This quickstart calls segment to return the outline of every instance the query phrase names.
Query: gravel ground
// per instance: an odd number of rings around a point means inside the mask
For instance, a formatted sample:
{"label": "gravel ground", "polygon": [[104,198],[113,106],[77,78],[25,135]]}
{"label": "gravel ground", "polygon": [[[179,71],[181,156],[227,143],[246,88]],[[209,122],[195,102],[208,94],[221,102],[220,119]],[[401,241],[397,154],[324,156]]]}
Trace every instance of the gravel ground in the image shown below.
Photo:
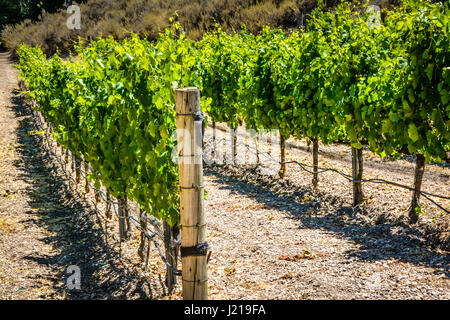
{"label": "gravel ground", "polygon": [[[224,141],[218,141],[215,164],[211,161],[209,144],[206,149],[205,183],[208,193],[205,203],[205,212],[208,225],[207,237],[214,250],[208,267],[210,299],[450,299],[449,218],[427,202],[423,202],[424,212],[418,225],[408,226],[405,217],[411,195],[409,191],[385,185],[364,184],[366,204],[360,212],[351,208],[351,187],[347,181],[332,172],[320,175],[319,192],[312,191],[311,176],[294,165],[288,167],[285,180],[277,177],[278,168],[265,161],[258,167],[252,164],[257,158],[242,145],[238,149],[238,167],[221,162]],[[181,299],[180,284],[170,296],[164,284],[165,267],[154,248],[150,250],[148,272],[136,254],[139,243],[139,233],[135,230],[127,243],[119,244],[116,218],[106,222],[102,217],[106,205],[95,203],[93,192],[84,195],[84,184],[76,186],[64,175],[62,165],[43,148],[43,136],[28,133],[35,129],[30,113],[16,92],[17,80],[5,54],[0,54],[0,71],[4,80],[0,85],[0,234],[0,299]],[[392,163],[365,152],[365,178],[379,177],[408,185],[412,184],[414,165],[410,158]],[[321,146],[319,160],[321,166],[334,168],[351,173],[350,149],[343,145]],[[450,194],[449,167],[428,165],[424,177],[423,190],[444,195]],[[294,159],[310,164],[312,158],[305,142],[290,139],[288,143],[287,160]],[[66,270],[69,265],[79,265],[82,272],[82,290],[70,291],[65,286]],[[278,147],[271,145],[270,152],[274,159],[278,157]],[[268,143],[260,140],[260,151],[269,151]],[[212,130],[208,128],[206,140],[210,142]],[[239,142],[253,143],[251,139],[239,138]],[[445,200],[438,200],[447,209],[450,203]],[[229,163],[231,154],[228,142],[227,158]]]}
{"label": "gravel ground", "polygon": [[285,194],[286,184],[278,182],[272,183],[253,170],[214,167],[207,171],[208,193],[207,207],[208,237],[214,248],[213,258],[210,264],[211,298],[262,299],[449,299],[449,254],[439,249],[434,250],[426,246],[424,236],[418,231],[401,222],[377,223],[365,214],[357,213],[334,197],[325,195],[313,196],[309,190],[295,187],[295,191]]}

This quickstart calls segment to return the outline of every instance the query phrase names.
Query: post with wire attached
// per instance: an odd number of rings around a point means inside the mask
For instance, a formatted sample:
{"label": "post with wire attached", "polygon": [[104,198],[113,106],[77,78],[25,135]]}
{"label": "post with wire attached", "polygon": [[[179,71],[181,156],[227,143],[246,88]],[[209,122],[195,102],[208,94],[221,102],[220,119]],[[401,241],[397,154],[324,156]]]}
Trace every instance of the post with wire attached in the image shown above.
{"label": "post with wire attached", "polygon": [[206,241],[206,226],[204,214],[204,197],[202,148],[204,119],[200,104],[200,91],[196,88],[190,87],[175,90],[176,96],[178,151],[179,178],[180,186],[180,208],[181,248],[183,300],[204,300],[208,299],[207,286],[207,265],[208,245]]}

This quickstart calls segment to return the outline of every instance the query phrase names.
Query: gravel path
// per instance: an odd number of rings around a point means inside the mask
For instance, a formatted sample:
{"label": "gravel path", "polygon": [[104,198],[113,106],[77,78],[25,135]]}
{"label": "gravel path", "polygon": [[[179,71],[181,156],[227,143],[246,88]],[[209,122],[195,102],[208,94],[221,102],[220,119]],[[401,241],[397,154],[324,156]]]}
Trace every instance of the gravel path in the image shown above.
{"label": "gravel path", "polygon": [[[320,175],[319,192],[311,190],[311,175],[289,165],[285,179],[277,179],[277,166],[258,167],[242,164],[252,157],[241,145],[239,152],[238,167],[222,164],[205,165],[205,182],[208,193],[205,203],[205,212],[208,225],[207,237],[214,250],[208,267],[210,299],[450,299],[450,261],[448,253],[449,218],[425,201],[420,225],[409,226],[404,218],[411,192],[381,185],[364,185],[366,207],[360,213],[351,209],[351,187],[345,180],[331,173]],[[120,247],[117,238],[117,220],[103,221],[95,211],[93,192],[82,198],[83,185],[74,187],[64,175],[55,158],[43,152],[43,137],[31,132],[34,128],[31,116],[17,91],[16,73],[11,67],[7,55],[2,53],[0,57],[0,133],[0,299],[181,299],[181,288],[179,284],[172,295],[167,295],[163,281],[166,267],[152,248],[147,273],[136,253],[139,243],[139,234],[134,232],[131,239]],[[415,163],[407,160],[387,162],[366,152],[364,176],[368,178],[379,177],[410,185]],[[350,173],[350,153],[345,146],[320,146],[320,165],[333,167]],[[423,190],[450,195],[449,168],[428,165],[424,178]],[[289,139],[287,158],[310,163],[311,156],[304,141]],[[70,291],[65,286],[66,270],[69,265],[78,265],[82,271],[82,290]],[[271,154],[277,159],[277,147],[271,146]],[[261,141],[260,149],[268,150],[268,145]],[[439,200],[445,207],[449,207],[449,201]],[[104,212],[104,205],[98,205],[98,212]]]}
{"label": "gravel path", "polygon": [[39,181],[44,178],[39,171],[35,170],[33,163],[25,163],[23,155],[30,151],[24,147],[22,138],[27,138],[23,135],[18,136],[18,132],[22,129],[25,118],[16,112],[19,101],[12,91],[17,88],[16,73],[9,66],[8,55],[1,53],[0,58],[0,72],[1,76],[0,97],[0,236],[0,298],[5,299],[33,299],[38,297],[45,291],[45,295],[55,293],[51,285],[53,273],[50,266],[40,263],[38,257],[52,256],[58,253],[47,241],[51,236],[48,230],[39,226],[39,219],[35,213],[40,203],[38,196],[32,200],[29,192],[34,181]]}

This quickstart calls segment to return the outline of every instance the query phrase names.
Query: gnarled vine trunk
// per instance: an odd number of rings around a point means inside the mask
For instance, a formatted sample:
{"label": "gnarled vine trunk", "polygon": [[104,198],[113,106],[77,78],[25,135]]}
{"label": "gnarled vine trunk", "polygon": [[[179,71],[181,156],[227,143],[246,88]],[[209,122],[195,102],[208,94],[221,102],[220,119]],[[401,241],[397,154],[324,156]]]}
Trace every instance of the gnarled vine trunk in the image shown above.
{"label": "gnarled vine trunk", "polygon": [[[164,236],[165,250],[165,254],[167,261],[173,268],[177,268],[178,249],[178,245],[175,245],[179,235],[179,230],[178,226],[171,227],[168,223],[164,222]],[[177,279],[174,271],[167,266],[166,269],[166,286],[167,284],[169,294],[171,294],[177,283]]]}
{"label": "gnarled vine trunk", "polygon": [[259,133],[256,133],[255,139],[255,143],[256,157],[256,162],[258,166],[260,164],[259,149]]}
{"label": "gnarled vine trunk", "polygon": [[232,142],[232,159],[233,165],[236,165],[237,151],[237,125],[234,125],[231,130]]}
{"label": "gnarled vine trunk", "polygon": [[363,203],[363,199],[362,182],[361,182],[363,175],[363,149],[357,149],[352,147],[352,168],[353,190],[353,206],[356,207]]}
{"label": "gnarled vine trunk", "polygon": [[211,153],[213,161],[215,161],[216,147],[216,124],[214,120],[212,123],[213,133],[212,142],[212,146],[213,145]]}
{"label": "gnarled vine trunk", "polygon": [[[422,190],[421,189],[422,181],[425,168],[425,162],[426,164],[425,158],[422,154],[418,154],[417,156],[413,188],[418,191]],[[409,212],[409,222],[413,224],[418,222],[419,218],[419,214],[416,210],[419,204],[420,196],[420,192],[413,191],[411,206]]]}
{"label": "gnarled vine trunk", "polygon": [[126,240],[129,238],[130,225],[128,207],[127,201],[127,197],[126,196],[124,197],[119,197],[118,199],[118,203],[119,225],[119,232],[121,241]]}
{"label": "gnarled vine trunk", "polygon": [[[141,232],[140,237],[140,244],[138,250],[138,256],[140,257],[141,261],[145,261],[145,256],[144,252],[145,248],[145,245],[147,241],[147,238],[144,233]],[[139,220],[140,226],[144,231],[147,230],[147,221],[146,214],[144,210],[140,208],[139,211]]]}

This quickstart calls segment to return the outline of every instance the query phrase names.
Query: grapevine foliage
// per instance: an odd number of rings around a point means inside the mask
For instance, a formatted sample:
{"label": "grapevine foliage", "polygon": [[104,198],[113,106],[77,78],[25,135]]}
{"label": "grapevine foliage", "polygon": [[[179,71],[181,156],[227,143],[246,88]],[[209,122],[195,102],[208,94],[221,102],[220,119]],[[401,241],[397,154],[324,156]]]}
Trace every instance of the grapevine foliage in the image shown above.
{"label": "grapevine foliage", "polygon": [[85,48],[80,45],[77,59],[64,61],[57,56],[48,61],[39,48],[30,48],[23,46],[19,49],[21,75],[25,80],[34,99],[38,102],[39,110],[53,127],[56,140],[62,145],[90,163],[95,174],[91,176],[97,183],[101,181],[113,196],[126,196],[137,201],[143,209],[173,224],[179,221],[179,193],[177,165],[172,156],[175,145],[174,133],[176,126],[174,88],[184,86],[199,86],[198,80],[191,67],[195,64],[194,43],[176,35],[179,25],[164,31],[156,44],[151,44],[134,36],[120,43],[111,38],[98,40]]}
{"label": "grapevine foliage", "polygon": [[187,40],[176,23],[162,32],[157,42],[151,43],[134,36],[120,43],[112,39],[100,39],[87,46],[81,42],[77,50],[77,57],[66,61],[57,56],[47,60],[39,48],[21,47],[19,51],[21,75],[44,116],[53,127],[55,137],[59,143],[90,163],[95,173],[90,178],[103,183],[114,196],[129,196],[154,215],[173,224],[179,221],[179,193],[177,164],[173,160],[176,124],[173,88],[194,85],[201,89],[203,109],[214,122],[225,122],[234,127],[242,120],[249,129],[279,129],[282,136],[317,139],[327,144],[344,140],[357,149],[365,144],[378,155],[396,157],[403,153],[422,154],[429,160],[441,161],[450,149],[450,81],[449,2],[431,4],[421,0],[406,0],[403,6],[387,13],[385,21],[376,28],[367,23],[371,16],[362,8],[343,2],[332,12],[325,11],[320,7],[312,13],[307,29],[295,31],[288,35],[283,30],[266,28],[258,35],[248,34],[244,26],[240,32],[230,35],[217,28],[198,42]]}

